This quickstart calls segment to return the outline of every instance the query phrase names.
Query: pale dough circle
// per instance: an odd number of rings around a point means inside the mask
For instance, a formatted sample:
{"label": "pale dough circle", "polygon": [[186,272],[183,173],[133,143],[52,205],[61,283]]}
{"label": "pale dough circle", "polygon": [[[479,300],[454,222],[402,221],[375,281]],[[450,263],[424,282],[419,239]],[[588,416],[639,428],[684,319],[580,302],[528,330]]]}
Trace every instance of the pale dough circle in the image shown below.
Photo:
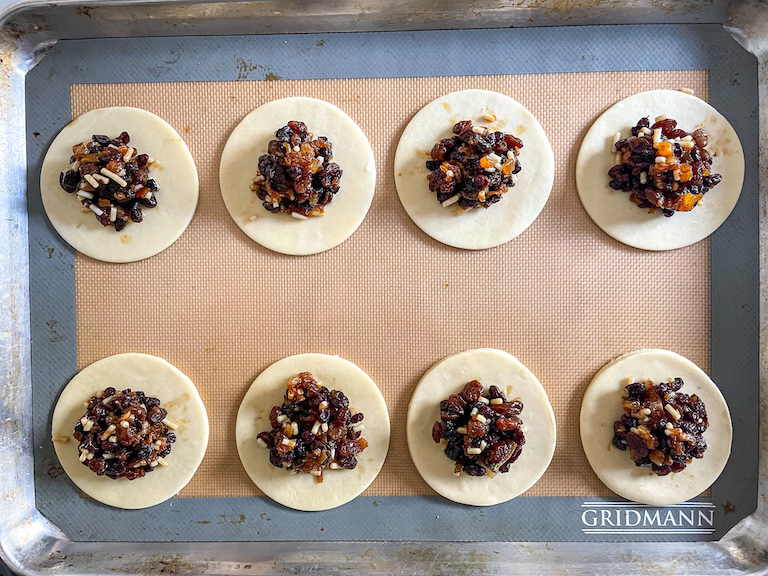
{"label": "pale dough circle", "polygon": [[[583,449],[592,468],[602,482],[616,494],[630,500],[654,506],[666,506],[684,502],[701,494],[718,478],[729,458],[732,438],[731,418],[724,398],[714,382],[697,366],[689,360],[673,352],[657,349],[644,349],[625,354],[606,365],[595,376],[584,394],[580,417],[580,427]],[[628,451],[621,451],[613,445],[613,424],[623,415],[622,401],[627,380],[640,381],[651,379],[655,384],[676,377],[683,378],[684,384],[679,393],[699,396],[704,403],[710,425],[704,434],[708,447],[701,459],[694,459],[683,471],[657,477],[649,468],[636,466]]]}
{"label": "pale dough circle", "polygon": [[[486,249],[506,243],[520,234],[532,224],[544,207],[551,192],[554,176],[554,157],[552,147],[543,129],[537,120],[522,104],[503,94],[485,90],[464,90],[446,94],[428,104],[415,114],[404,130],[398,144],[395,156],[395,181],[401,203],[412,220],[426,234],[447,245],[465,249]],[[455,206],[443,207],[428,187],[429,170],[424,166],[434,145],[442,139],[451,137],[453,125],[462,120],[471,120],[474,125],[513,134],[522,140],[524,145],[520,154],[521,170],[516,184],[506,192],[500,201],[487,208],[477,208],[457,215]],[[496,120],[490,123],[482,117],[491,114],[496,115]]]}
{"label": "pale dough circle", "polygon": [[[55,407],[52,420],[52,437],[68,437],[67,443],[53,442],[56,454],[65,472],[80,489],[94,499],[111,506],[127,509],[147,508],[161,503],[177,494],[191,479],[202,461],[208,444],[209,426],[206,409],[194,384],[185,374],[163,359],[145,354],[125,353],[108,357],[91,364],[78,373],[64,388]],[[78,442],[73,435],[74,427],[87,411],[85,404],[91,398],[110,386],[120,390],[131,389],[159,399],[162,407],[168,411],[167,419],[179,427],[173,431],[178,437],[166,459],[169,466],[160,466],[144,477],[133,480],[115,479],[97,475],[79,461]]]}
{"label": "pale dough circle", "polygon": [[[419,473],[431,488],[449,500],[475,506],[495,505],[515,498],[533,486],[548,468],[554,453],[556,441],[556,428],[553,410],[543,387],[534,374],[512,355],[497,349],[475,349],[452,355],[440,361],[427,371],[415,389],[409,405],[407,417],[407,441],[411,457]],[[440,402],[452,394],[460,393],[466,383],[476,379],[486,388],[495,384],[510,400],[520,397],[525,407],[520,415],[525,427],[525,443],[520,456],[507,473],[499,473],[492,477],[474,477],[462,472],[458,477],[454,473],[455,463],[446,456],[441,446],[433,441],[431,434],[434,423],[440,420]]]}
{"label": "pale dough circle", "polygon": [[[318,99],[303,97],[292,97],[269,102],[249,113],[231,133],[221,157],[219,178],[222,196],[230,215],[243,232],[258,244],[276,252],[292,255],[310,255],[328,250],[340,244],[355,232],[365,218],[373,199],[376,176],[375,160],[370,143],[360,127],[344,111],[329,103]],[[258,173],[258,160],[261,155],[266,154],[269,141],[275,139],[275,132],[293,120],[304,122],[310,132],[327,137],[333,148],[332,162],[338,164],[343,172],[339,191],[325,208],[325,215],[301,220],[284,213],[269,213],[250,186]]]}
{"label": "pale dough circle", "polygon": [[[576,164],[576,184],[581,202],[590,218],[608,235],[625,244],[641,249],[654,251],[675,249],[695,243],[709,236],[726,220],[738,201],[744,180],[744,155],[738,136],[727,120],[711,106],[699,98],[676,90],[653,90],[636,94],[622,100],[608,109],[592,124],[581,145]],[[689,212],[677,212],[671,217],[665,217],[660,209],[650,214],[629,199],[630,193],[610,189],[608,171],[614,164],[615,154],[611,150],[615,133],[620,132],[623,139],[631,136],[631,130],[641,118],[648,116],[651,123],[662,114],[677,121],[678,127],[691,133],[701,125],[709,135],[708,151],[713,155],[712,170],[722,175],[722,181],[705,195],[702,203]]]}
{"label": "pale dough circle", "polygon": [[[45,210],[52,225],[64,240],[79,252],[97,260],[120,263],[142,260],[165,250],[179,238],[192,220],[198,203],[199,187],[197,171],[191,153],[178,133],[163,119],[147,111],[130,107],[113,107],[93,110],[81,115],[61,130],[51,145],[44,159],[40,179],[41,194]],[[62,189],[59,183],[59,174],[69,169],[73,146],[82,142],[89,142],[94,134],[116,138],[122,131],[127,131],[131,138],[128,145],[158,161],[159,166],[150,170],[149,177],[155,180],[159,186],[157,207],[143,210],[143,221],[137,224],[130,222],[120,231],[102,225],[90,210],[85,212],[75,193],[69,194]]]}
{"label": "pale dough circle", "polygon": [[[310,353],[290,356],[277,361],[262,372],[254,381],[247,392],[238,411],[235,430],[237,449],[244,468],[251,479],[266,495],[286,507],[306,511],[319,511],[338,507],[354,499],[371,484],[383,466],[388,450],[390,438],[390,422],[387,406],[377,385],[363,370],[353,363],[337,356]],[[269,452],[257,443],[258,433],[272,429],[268,416],[273,406],[282,405],[288,379],[302,372],[310,372],[318,383],[331,390],[339,390],[349,398],[349,406],[364,415],[362,436],[370,445],[357,455],[358,465],[354,470],[323,470],[323,483],[318,483],[315,476],[305,473],[292,474],[286,469],[273,466],[269,460]]]}

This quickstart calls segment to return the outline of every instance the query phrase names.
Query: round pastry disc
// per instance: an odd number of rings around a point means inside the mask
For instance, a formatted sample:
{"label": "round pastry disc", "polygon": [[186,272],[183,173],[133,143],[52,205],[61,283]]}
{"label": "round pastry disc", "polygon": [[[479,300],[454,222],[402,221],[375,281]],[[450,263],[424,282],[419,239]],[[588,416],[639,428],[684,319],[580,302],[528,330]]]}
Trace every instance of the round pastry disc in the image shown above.
{"label": "round pastry disc", "polygon": [[[63,239],[79,252],[97,260],[120,263],[142,260],[165,250],[183,234],[194,216],[198,201],[198,176],[192,155],[179,134],[163,119],[147,111],[130,107],[113,107],[93,110],[81,115],[61,130],[50,146],[43,162],[40,181],[43,204],[50,222]],[[149,176],[158,183],[157,207],[143,209],[143,220],[139,223],[128,222],[124,229],[118,232],[112,226],[104,227],[91,211],[85,208],[74,193],[66,193],[59,184],[59,174],[69,169],[73,146],[83,142],[90,142],[93,135],[104,135],[114,138],[126,130],[130,136],[129,146],[155,159],[159,164],[151,169]]]}
{"label": "round pastry disc", "polygon": [[[623,355],[609,363],[597,373],[584,394],[580,417],[580,429],[583,448],[591,467],[603,483],[618,495],[630,500],[655,506],[666,506],[684,502],[701,494],[717,479],[727,463],[730,453],[732,437],[731,419],[725,399],[713,381],[697,366],[689,360],[673,352],[657,349],[643,349]],[[623,415],[622,400],[628,380],[643,381],[650,379],[655,383],[679,377],[685,382],[679,393],[699,396],[705,404],[709,426],[703,435],[708,447],[701,459],[695,459],[681,472],[658,477],[650,468],[636,466],[628,451],[619,450],[613,444],[613,424]]]}
{"label": "round pastry disc", "polygon": [[[653,90],[633,95],[617,103],[604,112],[592,125],[581,144],[576,164],[576,184],[581,202],[591,219],[607,234],[618,241],[637,248],[654,251],[675,249],[696,243],[712,234],[727,218],[735,206],[741,193],[744,177],[744,155],[738,136],[728,121],[714,108],[699,98],[676,90]],[[705,195],[702,203],[689,212],[676,212],[672,217],[665,217],[660,209],[651,214],[630,200],[630,193],[610,189],[608,172],[615,162],[615,153],[611,152],[614,135],[619,131],[623,139],[631,136],[631,130],[641,118],[648,117],[651,125],[660,114],[677,121],[678,127],[691,133],[700,126],[710,135],[707,150],[713,155],[712,170],[722,176],[722,181]]]}
{"label": "round pastry disc", "polygon": [[[405,129],[398,143],[395,158],[395,181],[400,200],[407,213],[419,228],[434,239],[454,247],[468,249],[485,249],[503,244],[519,235],[531,225],[543,209],[551,192],[554,176],[554,157],[552,147],[542,127],[536,119],[522,104],[503,94],[485,90],[464,90],[446,94],[428,104],[415,114]],[[517,183],[505,193],[502,199],[488,208],[478,208],[458,214],[455,206],[444,207],[438,202],[436,194],[429,190],[427,179],[430,173],[425,164],[434,145],[442,139],[451,137],[453,125],[462,120],[471,120],[474,125],[513,134],[524,142],[519,161],[522,166]],[[497,117],[492,123],[484,119],[485,115]]]}
{"label": "round pastry disc", "polygon": [[[390,439],[390,424],[388,410],[381,392],[373,380],[358,366],[337,356],[318,354],[300,354],[281,359],[264,370],[254,381],[245,395],[237,414],[235,434],[238,452],[243,465],[251,480],[269,497],[287,507],[307,511],[327,510],[349,502],[365,490],[377,476],[385,461]],[[269,414],[273,406],[282,405],[288,379],[302,372],[310,372],[318,383],[332,390],[341,390],[349,399],[349,406],[364,415],[362,436],[370,445],[357,455],[358,465],[354,470],[323,470],[323,482],[319,483],[315,476],[305,473],[292,474],[286,469],[276,467],[270,463],[268,450],[256,443],[259,432],[271,430]]]}
{"label": "round pastry disc", "polygon": [[[190,481],[200,464],[206,451],[209,435],[209,425],[205,407],[193,382],[178,369],[163,359],[145,354],[125,353],[108,357],[93,363],[82,370],[64,388],[55,407],[52,420],[52,438],[68,438],[67,442],[54,441],[56,454],[65,472],[80,489],[94,499],[116,508],[139,509],[156,505],[174,496]],[[168,411],[167,419],[179,427],[173,431],[178,437],[166,459],[168,466],[159,466],[152,472],[141,478],[130,480],[124,478],[112,479],[106,476],[99,476],[79,461],[78,441],[73,436],[74,427],[87,411],[85,405],[91,398],[110,386],[120,390],[131,389],[159,399],[162,407]]]}
{"label": "round pastry disc", "polygon": [[[534,485],[547,469],[554,454],[556,435],[554,414],[546,393],[538,379],[517,359],[504,351],[493,349],[474,349],[450,356],[440,361],[427,371],[415,389],[409,405],[407,419],[407,439],[411,457],[418,471],[430,487],[446,498],[460,503],[478,506],[486,506],[502,503],[518,496]],[[524,406],[520,417],[523,422],[526,441],[520,456],[507,473],[498,473],[492,477],[474,477],[462,472],[458,477],[454,473],[455,462],[446,456],[441,446],[433,441],[431,431],[434,423],[440,419],[440,402],[452,394],[460,393],[466,383],[476,379],[486,388],[495,384],[510,400],[520,396]]]}
{"label": "round pastry disc", "polygon": [[[221,157],[219,178],[222,197],[231,216],[240,229],[255,242],[275,252],[292,255],[307,255],[326,251],[340,244],[355,232],[365,218],[372,201],[375,187],[376,171],[374,155],[369,141],[359,126],[344,111],[329,103],[318,99],[303,97],[292,97],[268,102],[248,114],[233,131],[228,139]],[[290,121],[303,121],[310,132],[327,137],[332,146],[333,156],[331,161],[339,165],[342,171],[339,191],[325,208],[325,215],[301,220],[292,217],[286,213],[269,213],[250,186],[257,175],[259,157],[267,152],[269,141],[275,139],[275,132]]]}

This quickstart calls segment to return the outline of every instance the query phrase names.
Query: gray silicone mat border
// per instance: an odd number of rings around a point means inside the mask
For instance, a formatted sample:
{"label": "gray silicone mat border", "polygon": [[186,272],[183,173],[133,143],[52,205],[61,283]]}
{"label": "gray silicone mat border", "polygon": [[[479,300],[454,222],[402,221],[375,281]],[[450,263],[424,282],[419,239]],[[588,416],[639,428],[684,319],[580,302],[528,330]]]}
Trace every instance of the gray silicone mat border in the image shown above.
{"label": "gray silicone mat border", "polygon": [[[740,47],[719,25],[651,25],[491,30],[89,40],[60,41],[26,77],[31,324],[36,496],[38,509],[75,541],[170,541],[349,540],[494,541],[709,540],[721,538],[728,529],[757,508],[759,303],[757,147],[757,66],[755,58]],[[146,511],[120,511],[78,497],[78,490],[62,476],[50,440],[50,414],[59,392],[76,371],[76,327],[74,305],[74,253],[51,228],[42,210],[38,180],[43,154],[55,135],[70,119],[70,84],[85,83],[232,80],[425,76],[647,70],[657,69],[709,69],[711,102],[734,126],[744,147],[747,168],[742,196],[731,216],[711,239],[712,371],[732,410],[735,440],[730,462],[712,489],[712,498],[698,501],[700,512],[713,517],[713,534],[587,534],[592,516],[584,517],[585,509],[643,509],[607,499],[564,498],[519,498],[491,508],[465,507],[437,497],[361,497],[336,510],[312,514],[291,511],[265,498],[174,499]],[[125,69],[124,59],[148,64]],[[657,59],[659,45],[669,57]],[[326,66],[318,71],[317,58]]]}

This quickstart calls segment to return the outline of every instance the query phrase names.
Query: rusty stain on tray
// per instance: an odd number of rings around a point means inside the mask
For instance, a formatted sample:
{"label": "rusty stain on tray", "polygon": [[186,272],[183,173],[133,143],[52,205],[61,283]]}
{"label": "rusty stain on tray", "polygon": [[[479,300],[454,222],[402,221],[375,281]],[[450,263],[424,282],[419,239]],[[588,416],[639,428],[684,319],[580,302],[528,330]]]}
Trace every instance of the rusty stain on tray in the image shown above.
{"label": "rusty stain on tray", "polygon": [[54,343],[62,340],[64,336],[61,336],[55,328],[57,321],[53,319],[46,322],[46,323],[49,328],[50,334],[49,338],[50,342]]}
{"label": "rusty stain on tray", "polygon": [[96,8],[95,6],[81,6],[77,7],[77,14],[84,16],[91,19],[93,11],[97,9]]}
{"label": "rusty stain on tray", "polygon": [[264,80],[270,81],[281,80],[282,78],[274,73],[270,68],[259,64],[254,64],[249,60],[247,61],[239,57],[236,57],[236,66],[238,73],[237,80],[244,80],[248,79],[251,72],[258,71],[265,72]]}
{"label": "rusty stain on tray", "polygon": [[161,554],[152,554],[143,557],[135,566],[135,573],[140,574],[146,574],[147,576],[161,574],[166,575],[172,575],[182,573],[196,574],[203,573],[209,568],[209,562],[190,561],[180,554],[167,555]]}

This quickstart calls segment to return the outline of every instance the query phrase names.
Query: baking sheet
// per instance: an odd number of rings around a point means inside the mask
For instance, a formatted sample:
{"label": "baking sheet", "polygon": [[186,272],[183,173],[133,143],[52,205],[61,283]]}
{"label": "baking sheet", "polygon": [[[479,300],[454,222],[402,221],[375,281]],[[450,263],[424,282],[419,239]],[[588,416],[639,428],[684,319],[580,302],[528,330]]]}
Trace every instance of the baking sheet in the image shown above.
{"label": "baking sheet", "polygon": [[[77,105],[78,90],[85,90],[85,99],[90,107],[97,107],[95,98],[107,93],[110,103],[118,104],[111,96],[135,99],[123,102],[132,103],[154,111],[153,106],[161,105],[165,101],[183,102],[185,104],[163,114],[186,137],[198,161],[198,166],[201,171],[201,206],[195,221],[187,234],[179,241],[193,244],[178,244],[165,254],[172,257],[171,251],[177,250],[177,259],[184,249],[193,252],[205,247],[205,234],[211,234],[211,226],[214,234],[224,233],[224,251],[244,258],[251,268],[266,271],[269,278],[292,266],[315,266],[321,282],[327,282],[329,288],[338,288],[342,283],[334,265],[334,258],[343,258],[354,252],[363,253],[371,249],[372,243],[382,243],[382,232],[384,241],[391,243],[387,247],[398,252],[404,246],[412,251],[414,248],[423,252],[413,257],[414,269],[433,271],[433,274],[425,275],[424,290],[416,299],[402,300],[403,292],[398,292],[400,284],[387,284],[391,277],[386,267],[377,270],[375,266],[382,264],[374,251],[373,257],[363,266],[358,260],[355,268],[355,259],[347,261],[358,273],[357,277],[378,281],[372,294],[379,297],[369,299],[371,290],[361,292],[361,295],[348,297],[340,302],[358,306],[356,319],[361,322],[357,326],[366,328],[361,331],[364,334],[386,334],[386,318],[390,317],[392,310],[402,309],[404,303],[408,317],[416,316],[428,330],[411,336],[415,338],[428,333],[431,337],[416,341],[414,346],[401,349],[404,354],[373,354],[359,338],[360,331],[345,341],[344,336],[338,338],[338,333],[325,328],[325,320],[314,327],[314,334],[335,335],[336,345],[318,351],[334,352],[356,361],[377,380],[387,396],[393,414],[393,452],[404,448],[404,437],[397,437],[397,408],[393,409],[393,398],[404,414],[404,406],[415,383],[429,365],[446,354],[478,345],[493,345],[509,350],[520,357],[542,380],[553,398],[557,412],[560,407],[564,414],[565,424],[559,420],[561,449],[565,434],[578,447],[578,434],[567,435],[569,415],[572,423],[577,415],[581,392],[595,370],[611,357],[637,347],[650,345],[669,347],[689,357],[707,369],[708,342],[706,341],[708,318],[704,318],[704,329],[701,324],[702,316],[698,316],[699,324],[693,325],[686,318],[679,318],[678,326],[685,324],[687,335],[671,333],[661,317],[649,322],[657,332],[665,332],[664,336],[671,337],[661,343],[657,339],[647,343],[642,337],[625,327],[638,324],[638,317],[619,317],[624,321],[618,324],[624,328],[617,328],[614,336],[620,338],[606,346],[600,337],[605,317],[600,314],[606,310],[594,297],[597,295],[589,289],[594,286],[594,278],[602,275],[594,273],[603,271],[588,267],[596,242],[603,256],[610,256],[621,262],[612,272],[615,292],[621,294],[622,277],[637,263],[628,259],[641,253],[649,268],[643,277],[651,278],[655,269],[649,262],[656,255],[649,255],[611,244],[614,243],[595,228],[581,210],[570,180],[575,155],[574,142],[577,144],[590,122],[608,104],[594,99],[596,93],[604,97],[611,95],[600,89],[600,84],[590,84],[586,77],[579,79],[589,89],[574,99],[574,78],[563,75],[473,78],[470,84],[460,84],[468,80],[462,78],[440,79],[434,78],[422,81],[402,80],[309,82],[311,88],[304,83],[303,89],[317,92],[306,92],[335,102],[352,115],[368,134],[377,150],[380,177],[377,197],[367,220],[358,232],[340,248],[314,258],[316,261],[310,264],[305,259],[286,259],[259,249],[239,233],[224,211],[220,198],[210,192],[215,191],[217,158],[205,153],[205,147],[195,148],[195,134],[197,133],[188,119],[204,116],[217,127],[213,132],[211,129],[200,131],[201,145],[220,149],[229,130],[243,114],[259,103],[259,99],[270,99],[268,90],[284,90],[289,82],[218,84],[218,90],[206,91],[206,105],[200,108],[206,111],[201,115],[201,109],[191,109],[191,102],[195,100],[186,96],[202,85],[142,85],[142,86],[122,86],[120,90],[109,95],[110,86],[74,87],[75,103]],[[438,245],[425,237],[409,221],[398,205],[392,186],[384,178],[391,174],[391,157],[397,136],[412,112],[414,112],[420,105],[455,87],[495,87],[513,95],[530,107],[542,122],[555,146],[558,160],[555,191],[544,213],[529,231],[509,245],[484,253],[462,253]],[[256,331],[253,327],[258,325],[261,330],[265,323],[259,317],[229,318],[231,324],[234,319],[235,331],[227,331],[228,338],[233,338],[217,357],[214,351],[212,358],[201,360],[200,353],[206,350],[185,350],[186,347],[180,343],[183,323],[172,313],[165,321],[148,319],[146,324],[160,330],[165,342],[157,342],[150,351],[162,355],[179,366],[198,383],[206,400],[206,382],[221,383],[243,392],[254,375],[269,363],[281,355],[280,350],[290,347],[290,352],[299,351],[293,348],[295,341],[304,345],[304,349],[315,342],[307,338],[301,326],[294,326],[295,333],[287,335],[295,338],[288,347],[285,340],[279,340],[286,337],[285,325],[278,335],[277,324],[271,325],[273,332],[271,334],[268,321],[266,331],[267,336],[277,336],[276,339],[262,336],[265,333]],[[451,290],[441,290],[453,286],[459,289],[469,279],[460,274],[476,265],[481,277],[496,286],[509,287],[513,297],[506,317],[503,313],[489,323],[486,316],[472,316],[473,312],[441,305],[441,301],[449,300]],[[540,496],[565,495],[601,496],[601,485],[587,473],[579,447],[576,452],[563,452],[565,460],[558,461],[557,455],[552,468],[537,486],[529,493]],[[405,463],[399,470],[391,457],[378,481],[369,490],[373,496],[415,495],[429,492],[411,468],[406,454],[398,454],[404,456]],[[648,72],[634,78],[624,73],[613,74],[611,88],[618,88],[613,100],[605,101],[609,103],[637,90],[636,85],[642,82],[644,89],[653,87],[695,86],[689,81],[687,84],[677,84],[678,80],[692,80],[698,75],[698,93],[702,95],[706,85],[700,72],[670,73],[676,84],[670,85],[670,76],[664,84],[649,84]],[[534,314],[528,307],[513,308],[525,300],[525,295],[513,291],[525,289],[525,283],[515,284],[520,277],[543,281],[546,286],[555,286],[558,280],[565,274],[574,275],[574,282],[566,287],[565,296],[573,296],[575,294],[581,298],[563,298],[563,294],[538,295],[539,311]],[[82,339],[78,350],[78,362],[86,363],[109,353],[125,350],[119,347],[117,340],[83,336],[88,334],[88,314],[78,316],[79,334]],[[400,119],[388,126],[389,131],[376,132],[375,121],[362,111],[359,116],[353,110],[354,106],[370,106],[371,102],[357,101],[349,95],[359,93],[361,85],[368,84],[367,87],[377,98],[374,102],[389,104],[388,114]],[[199,474],[200,485],[191,484],[187,489],[189,496],[211,495],[210,490],[222,490],[216,496],[240,496],[254,492],[240,492],[243,483],[238,484],[236,471],[232,476],[223,475],[223,482],[205,484],[205,474]],[[226,444],[229,432],[224,425],[218,437],[223,449],[212,453],[209,448],[210,472],[216,465],[223,465],[225,470],[234,472],[233,465],[239,465],[236,459],[227,459]],[[90,260],[77,258],[77,279],[79,284],[90,273],[92,278],[104,281],[115,272],[113,267],[107,271],[96,265],[89,271]],[[563,107],[563,111],[571,113],[572,126],[556,119],[545,120],[545,116],[554,112],[551,110],[552,94],[562,95],[558,103],[567,102],[570,107]],[[567,329],[554,338],[541,327],[546,325],[542,321],[556,318],[581,321],[572,323],[570,338],[567,335]],[[709,298],[706,275],[693,284],[699,287],[693,296],[699,305],[696,309],[706,308]],[[697,273],[706,272],[706,243],[691,248],[685,259],[700,263],[703,254],[703,266],[697,266]],[[244,348],[242,344],[254,340],[252,334],[258,334],[275,347],[265,353]],[[67,262],[67,251],[61,252],[61,246],[43,243],[42,247],[51,260],[60,259],[65,268],[73,262]],[[221,269],[218,266],[226,266],[226,262],[210,261],[196,280],[208,280],[196,286],[209,286],[209,281],[220,276],[217,273],[209,277],[204,276]],[[53,326],[47,326],[49,339],[59,342],[72,334],[58,319]],[[426,527],[427,531],[412,532],[413,526],[407,528],[411,533],[419,534],[423,538],[445,539],[446,530]],[[593,334],[592,349],[578,349],[580,337],[572,336],[578,329]],[[536,242],[550,241],[556,250],[545,251],[547,266],[542,270],[540,255]],[[236,275],[243,302],[234,301],[244,305],[248,311],[248,292],[243,285],[250,278]],[[557,259],[562,251],[562,231],[566,229],[576,242],[565,250],[565,257]],[[572,266],[573,259],[566,256],[581,255],[587,265],[584,277]],[[483,532],[491,538],[519,538],[518,533],[500,530]],[[235,358],[241,365],[239,370],[211,378],[211,374],[221,372]],[[375,82],[402,82],[400,89],[388,91]],[[216,326],[214,313],[196,325],[198,330],[209,332],[206,322],[213,320]],[[224,410],[230,409],[234,413],[240,400],[230,388],[229,395],[236,398],[232,406],[224,401]],[[563,352],[564,349],[583,363],[581,370],[572,368],[575,364]],[[572,537],[558,534],[557,530],[546,533],[546,539],[571,539]],[[565,394],[570,407],[560,405],[555,394],[558,391]],[[146,343],[146,338],[156,337],[145,333],[136,334],[140,339],[127,338],[128,341]],[[214,242],[203,253],[210,255],[222,247],[221,242]],[[522,538],[541,539],[541,531],[529,530]],[[582,481],[568,484],[568,469],[576,470],[576,477]],[[534,499],[518,499],[515,506],[530,507]],[[260,68],[252,64],[241,67],[245,76]],[[371,535],[372,538],[391,537],[392,530],[380,530],[376,535]],[[399,101],[403,94],[414,94],[423,100]],[[367,304],[372,304],[378,314],[361,314]],[[449,273],[435,274],[434,271],[445,271],[445,264],[458,263],[458,267],[448,267]],[[437,310],[436,323],[430,324],[426,316]],[[179,260],[170,260],[164,269],[172,271]],[[661,268],[665,270],[665,282],[670,268],[675,266],[669,261]],[[577,108],[587,99],[587,112],[578,112]],[[241,95],[231,98],[232,94],[226,93],[225,86],[232,86],[232,91]],[[425,357],[423,348],[431,346],[432,357]],[[203,242],[195,248],[195,226],[199,226],[197,240]],[[417,90],[408,87],[408,82],[421,82]],[[283,538],[282,533],[268,530],[268,533],[276,538]],[[200,332],[188,340],[200,344]],[[210,202],[210,210],[202,212],[204,202]],[[573,373],[578,372],[578,385],[573,384]],[[184,282],[175,286],[171,280],[171,288],[185,288]],[[498,268],[499,261],[511,264],[505,268]],[[541,320],[538,331],[529,329]],[[196,373],[195,363],[200,362],[203,367]],[[643,323],[648,321],[646,312],[640,316]],[[392,95],[389,100],[382,98],[382,92]],[[664,74],[653,74],[654,79],[662,79]],[[335,531],[336,538],[345,538],[341,532]],[[566,134],[567,137],[555,139],[555,134]],[[399,266],[406,266],[409,260],[400,261]],[[338,100],[334,100],[334,89],[338,90]],[[147,98],[142,105],[135,98]],[[546,80],[560,81],[547,86]],[[393,262],[385,255],[383,263]],[[217,502],[223,506],[219,499],[211,501],[211,506]],[[51,275],[46,275],[45,283],[50,282]],[[156,259],[147,261],[147,265],[153,265]],[[55,466],[47,471],[55,475]],[[566,479],[563,485],[556,475],[559,472],[561,480]],[[189,537],[181,529],[181,538]],[[257,357],[261,363],[252,367]],[[179,501],[169,504],[169,507],[179,505]],[[403,110],[411,105],[412,108],[409,113]],[[396,499],[384,501],[394,503],[401,501]],[[451,538],[462,539],[461,535],[453,535]],[[485,322],[486,330],[478,330]],[[559,469],[554,466],[559,462],[563,466]],[[464,517],[471,512],[464,508]],[[204,158],[197,157],[202,149]],[[334,254],[335,252],[349,251],[345,254]],[[378,509],[368,499],[368,505]],[[313,521],[311,529],[318,530]],[[544,483],[551,476],[550,485]],[[62,484],[60,481],[55,484],[58,489]],[[320,538],[333,536],[320,534]],[[478,84],[478,82],[490,82],[491,84]],[[582,114],[576,121],[574,115]],[[609,347],[616,344],[616,351]],[[173,114],[178,114],[179,118],[172,118]],[[392,468],[389,477],[385,473]],[[232,518],[239,520],[239,516],[233,515]],[[358,506],[367,501],[362,499]],[[401,370],[402,377],[396,377]],[[553,497],[546,500],[560,500]],[[432,303],[425,297],[433,298]],[[220,217],[215,215],[219,209]],[[683,251],[672,253],[680,255]],[[59,110],[58,114],[67,115]],[[566,528],[566,534],[572,527]],[[694,333],[698,338],[691,338]],[[559,365],[558,362],[569,361]],[[206,85],[210,88],[217,85]],[[142,272],[139,267],[139,278]],[[52,382],[52,387],[58,389]]]}

